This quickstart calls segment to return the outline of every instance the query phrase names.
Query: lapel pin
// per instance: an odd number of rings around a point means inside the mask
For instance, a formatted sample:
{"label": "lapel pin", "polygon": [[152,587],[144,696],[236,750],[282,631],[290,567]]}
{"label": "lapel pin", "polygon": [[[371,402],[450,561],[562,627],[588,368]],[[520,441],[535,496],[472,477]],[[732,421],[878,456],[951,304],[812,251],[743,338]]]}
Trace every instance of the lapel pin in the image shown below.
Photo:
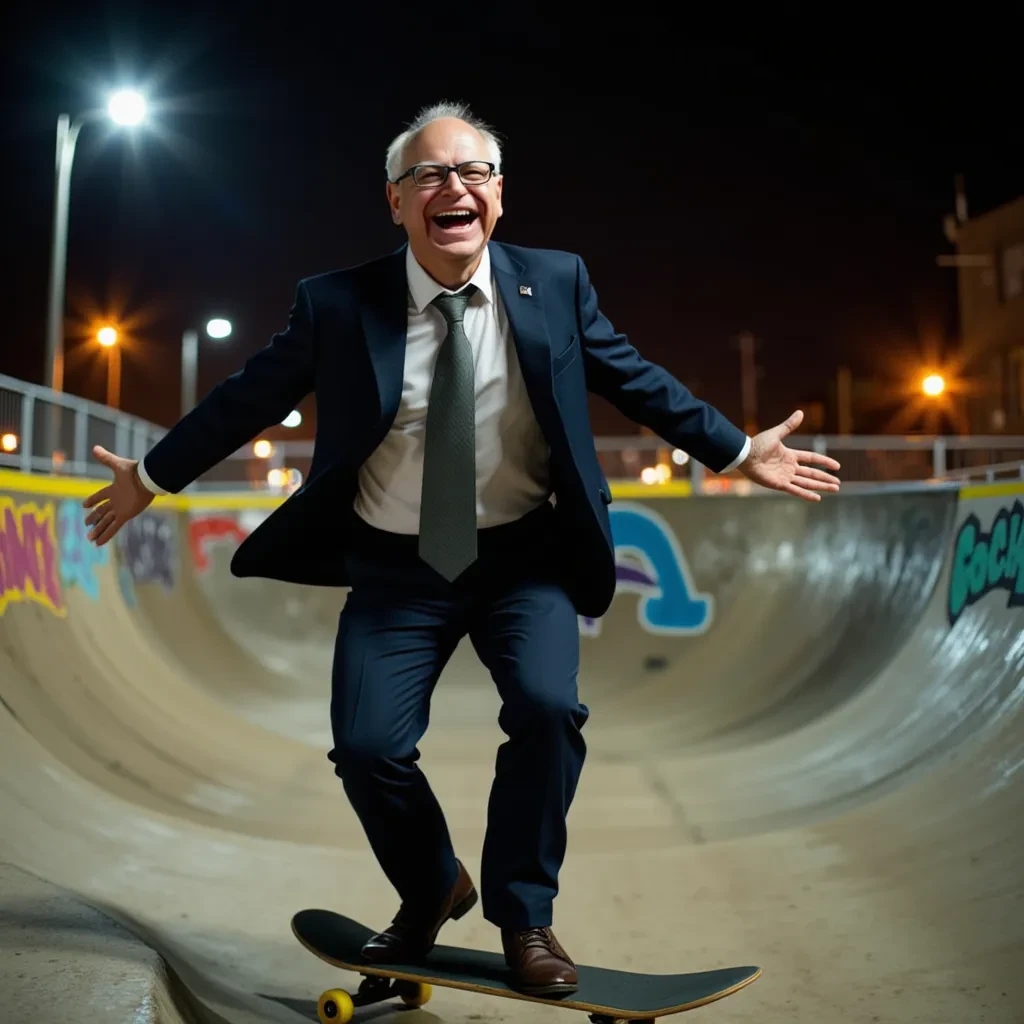
{"label": "lapel pin", "polygon": [[525,285],[519,285],[519,294],[526,296],[532,296],[532,287]]}

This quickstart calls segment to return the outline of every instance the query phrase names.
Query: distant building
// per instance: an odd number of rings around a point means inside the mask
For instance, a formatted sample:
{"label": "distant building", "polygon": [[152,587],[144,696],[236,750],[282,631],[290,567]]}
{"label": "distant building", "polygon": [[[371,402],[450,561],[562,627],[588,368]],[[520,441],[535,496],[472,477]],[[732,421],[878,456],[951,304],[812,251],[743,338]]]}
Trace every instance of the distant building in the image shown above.
{"label": "distant building", "polygon": [[965,365],[963,372],[972,387],[964,402],[972,433],[985,434],[997,433],[1024,434],[1024,196],[969,220],[962,194],[958,198],[958,216],[947,221],[947,236],[956,246],[957,254],[950,262],[957,266],[961,345]]}

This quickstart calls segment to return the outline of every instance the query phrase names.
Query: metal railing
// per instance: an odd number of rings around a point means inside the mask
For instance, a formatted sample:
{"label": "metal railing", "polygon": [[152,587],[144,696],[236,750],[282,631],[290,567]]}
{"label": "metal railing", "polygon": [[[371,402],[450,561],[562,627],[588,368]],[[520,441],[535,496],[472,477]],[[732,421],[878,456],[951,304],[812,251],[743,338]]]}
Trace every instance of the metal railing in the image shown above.
{"label": "metal railing", "polygon": [[[0,466],[29,472],[79,476],[104,476],[106,471],[91,454],[95,443],[118,453],[140,459],[167,430],[141,419],[79,397],[0,375]],[[843,465],[840,474],[845,486],[951,482],[973,479],[1024,478],[1024,436],[862,435],[795,435],[786,443],[832,455]],[[656,436],[595,437],[598,459],[608,480],[638,483],[655,472],[658,482],[688,481],[695,493],[744,493],[750,484],[739,472],[715,475]],[[307,476],[313,453],[312,440],[274,441],[267,458],[258,458],[249,444],[202,476],[190,489],[249,489],[288,492]]]}
{"label": "metal railing", "polygon": [[92,447],[98,444],[116,453],[140,459],[166,431],[148,422],[95,402],[0,374],[0,466],[30,472],[82,476],[105,471],[92,455]]}

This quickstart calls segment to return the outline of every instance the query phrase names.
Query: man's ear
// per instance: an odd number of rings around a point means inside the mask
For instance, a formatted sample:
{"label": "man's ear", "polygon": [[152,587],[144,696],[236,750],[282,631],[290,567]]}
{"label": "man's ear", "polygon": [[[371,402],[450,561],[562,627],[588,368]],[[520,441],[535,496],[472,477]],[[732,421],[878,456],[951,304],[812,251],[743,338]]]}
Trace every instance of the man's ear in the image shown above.
{"label": "man's ear", "polygon": [[401,225],[400,196],[398,188],[390,182],[387,182],[386,189],[387,197],[393,223],[397,225]]}

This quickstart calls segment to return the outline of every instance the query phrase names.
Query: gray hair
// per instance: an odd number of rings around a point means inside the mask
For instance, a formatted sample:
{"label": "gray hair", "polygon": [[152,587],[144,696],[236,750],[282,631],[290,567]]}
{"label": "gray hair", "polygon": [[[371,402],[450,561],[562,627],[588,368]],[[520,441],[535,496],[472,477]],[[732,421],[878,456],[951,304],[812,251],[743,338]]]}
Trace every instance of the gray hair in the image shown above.
{"label": "gray hair", "polygon": [[488,124],[472,113],[466,104],[446,101],[442,101],[421,109],[413,120],[404,131],[394,138],[388,147],[386,157],[386,172],[389,179],[393,181],[402,171],[402,162],[406,145],[428,124],[436,120],[446,118],[456,118],[464,121],[481,134],[488,146],[490,159],[495,165],[495,173],[500,173],[501,163],[501,146],[495,130]]}

